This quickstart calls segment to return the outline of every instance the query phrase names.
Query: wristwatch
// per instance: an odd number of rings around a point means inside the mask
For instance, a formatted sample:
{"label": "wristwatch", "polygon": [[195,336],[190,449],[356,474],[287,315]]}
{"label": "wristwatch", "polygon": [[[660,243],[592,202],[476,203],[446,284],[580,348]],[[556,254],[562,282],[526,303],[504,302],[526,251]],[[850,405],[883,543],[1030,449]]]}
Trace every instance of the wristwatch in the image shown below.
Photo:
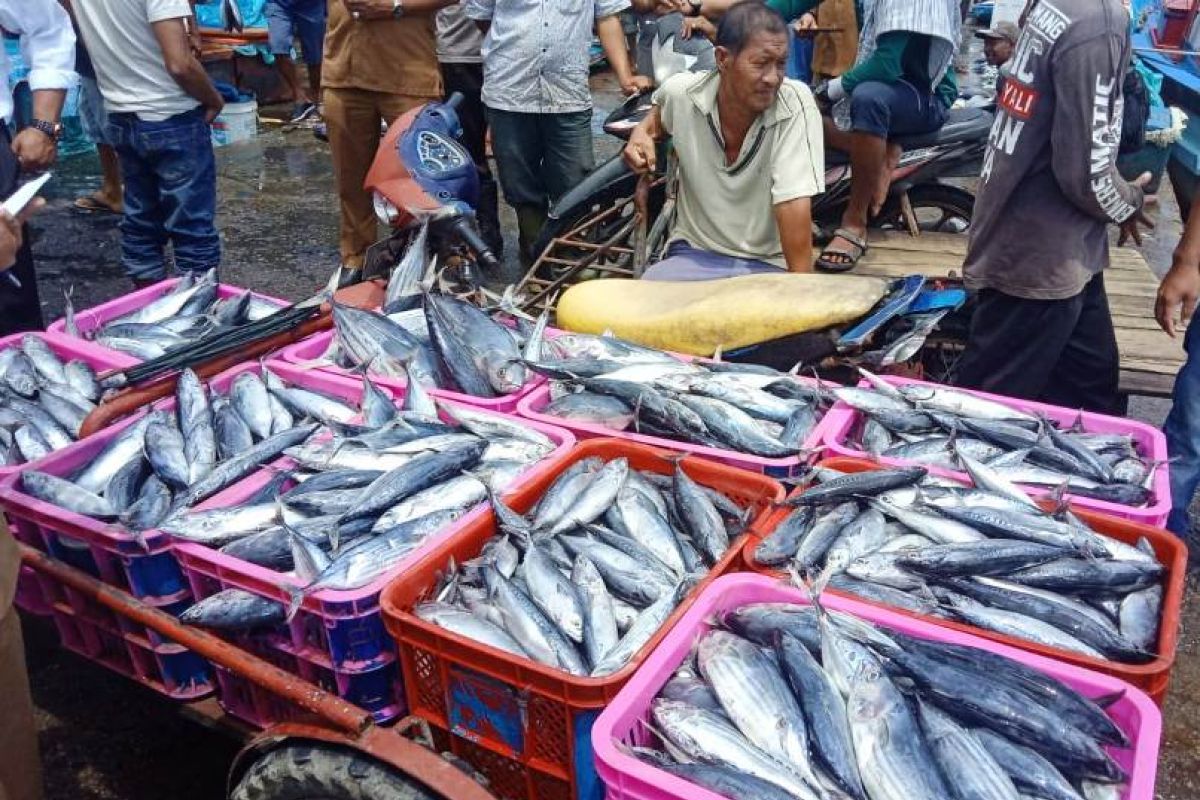
{"label": "wristwatch", "polygon": [[399,19],[404,16],[404,11],[403,0],[393,0],[392,17],[395,19]]}
{"label": "wristwatch", "polygon": [[57,144],[61,137],[63,130],[63,125],[60,123],[52,123],[48,121],[39,119],[33,119],[29,126],[44,134]]}

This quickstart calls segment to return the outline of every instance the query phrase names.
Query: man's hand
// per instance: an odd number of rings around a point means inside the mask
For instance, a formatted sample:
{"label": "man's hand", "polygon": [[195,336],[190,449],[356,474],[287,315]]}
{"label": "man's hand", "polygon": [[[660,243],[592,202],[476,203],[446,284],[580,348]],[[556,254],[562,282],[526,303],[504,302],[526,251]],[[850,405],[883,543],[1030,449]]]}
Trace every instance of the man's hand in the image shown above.
{"label": "man's hand", "polygon": [[1173,338],[1180,332],[1186,329],[1196,308],[1197,300],[1200,295],[1200,263],[1179,261],[1177,256],[1176,262],[1164,278],[1159,288],[1155,306],[1155,318],[1162,329]]}
{"label": "man's hand", "polygon": [[5,212],[0,210],[0,271],[8,270],[14,265],[23,241],[22,232],[22,226],[26,220],[46,203],[40,198],[36,198],[27,205],[17,219]]}
{"label": "man's hand", "polygon": [[57,145],[53,138],[38,129],[27,127],[17,134],[12,143],[12,149],[25,172],[37,172],[46,170],[54,163],[57,153]]}
{"label": "man's hand", "polygon": [[621,86],[622,90],[625,95],[634,95],[654,88],[654,82],[651,78],[640,75],[632,75],[627,80],[623,81]]}
{"label": "man's hand", "polygon": [[[1138,210],[1120,226],[1120,234],[1118,238],[1118,246],[1123,246],[1131,239],[1137,247],[1142,245],[1141,231],[1139,226],[1143,226],[1148,230],[1153,230],[1155,226],[1152,220],[1147,217],[1144,206]],[[1151,173],[1145,172],[1129,183],[1143,190],[1152,180]]]}
{"label": "man's hand", "polygon": [[370,20],[392,18],[394,5],[393,0],[343,0],[346,7],[356,19]]}
{"label": "man's hand", "polygon": [[653,138],[639,126],[632,131],[628,142],[623,152],[623,159],[628,167],[639,175],[653,173],[656,167],[656,144]]}
{"label": "man's hand", "polygon": [[713,40],[716,35],[716,26],[709,20],[701,15],[697,17],[685,17],[682,21],[680,32],[681,39],[689,39],[696,35]]}
{"label": "man's hand", "polygon": [[798,32],[802,32],[815,29],[818,25],[815,15],[808,11],[800,17],[794,24],[794,29]]}
{"label": "man's hand", "polygon": [[223,110],[224,105],[223,100],[220,104],[214,105],[207,105],[204,107],[205,111],[205,119],[207,124],[212,125]]}

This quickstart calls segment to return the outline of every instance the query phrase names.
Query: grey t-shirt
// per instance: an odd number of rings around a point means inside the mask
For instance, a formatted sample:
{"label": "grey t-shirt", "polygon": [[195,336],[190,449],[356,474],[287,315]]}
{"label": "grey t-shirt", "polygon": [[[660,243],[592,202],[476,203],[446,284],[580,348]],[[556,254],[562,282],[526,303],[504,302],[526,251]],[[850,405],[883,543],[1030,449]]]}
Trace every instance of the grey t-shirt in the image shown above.
{"label": "grey t-shirt", "polygon": [[984,162],[964,270],[967,285],[972,289],[991,288],[1022,299],[1061,300],[1080,293],[1091,278],[1109,265],[1107,225],[1125,222],[1143,205],[1142,191],[1123,180],[1115,168],[1122,117],[1122,80],[1130,61],[1129,17],[1119,0],[1040,0],[1032,8],[1012,58],[1003,68],[1003,84]]}
{"label": "grey t-shirt", "polygon": [[442,8],[436,15],[437,60],[442,63],[482,63],[481,49],[483,40],[483,35],[475,21],[466,16],[461,2]]}

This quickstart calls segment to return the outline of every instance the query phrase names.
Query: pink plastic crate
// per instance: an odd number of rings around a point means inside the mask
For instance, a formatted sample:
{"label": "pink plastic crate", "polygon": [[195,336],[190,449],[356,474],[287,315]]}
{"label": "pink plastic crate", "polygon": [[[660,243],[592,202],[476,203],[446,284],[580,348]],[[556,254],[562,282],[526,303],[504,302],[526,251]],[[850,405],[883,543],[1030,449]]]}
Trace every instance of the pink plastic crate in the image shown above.
{"label": "pink plastic crate", "polygon": [[[711,622],[722,613],[751,603],[766,602],[808,603],[807,594],[765,576],[738,574],[723,577],[708,587],[597,720],[591,734],[597,770],[606,785],[608,800],[724,800],[715,794],[620,752],[615,743],[645,744],[647,737],[645,726],[651,702],[692,649],[698,635],[712,627]],[[1134,743],[1133,750],[1109,749],[1112,756],[1131,776],[1121,800],[1153,800],[1162,724],[1160,711],[1143,692],[1119,680],[1048,659],[839,596],[828,595],[823,605],[922,639],[972,646],[1006,657],[1057,678],[1089,697],[1123,694],[1107,711]]]}
{"label": "pink plastic crate", "polygon": [[[673,439],[626,431],[615,431],[600,425],[560,418],[544,413],[544,409],[551,403],[550,385],[543,385],[527,394],[518,403],[517,414],[526,419],[562,427],[572,431],[581,439],[614,437],[655,447],[685,452],[704,458],[773,477],[789,477],[799,472],[799,468],[820,455],[825,428],[828,424],[829,414],[823,416],[803,444],[804,452],[795,457],[778,459],[764,458],[720,448],[714,448]],[[793,379],[803,384],[816,386],[816,381],[798,376]]]}
{"label": "pink plastic crate", "polygon": [[[379,594],[392,577],[405,571],[429,548],[445,541],[489,511],[483,503],[438,534],[387,573],[365,587],[350,591],[321,591],[308,596],[292,621],[267,635],[275,648],[318,666],[346,672],[360,672],[376,669],[381,660],[394,658],[393,645],[384,628],[379,609]],[[287,604],[289,587],[296,585],[290,577],[267,568],[245,562],[199,544],[179,540],[172,545],[197,600],[228,588],[240,588]],[[309,371],[275,361],[267,366],[285,381],[357,402],[361,399],[362,383],[356,379]],[[268,470],[262,470],[196,506],[200,509],[228,507],[244,501],[272,480],[280,470],[293,464],[286,457]],[[528,421],[527,426],[548,436],[558,448],[516,480],[512,490],[556,468],[576,442],[569,431]],[[247,365],[223,374],[220,378],[256,367]],[[403,391],[384,387],[396,399],[401,399]]]}
{"label": "pink plastic crate", "polygon": [[[145,306],[170,292],[178,283],[181,278],[171,278],[122,296],[88,309],[78,311],[75,316],[77,327],[81,336],[87,337],[105,324]],[[242,294],[246,289],[221,283],[218,287],[218,298],[224,299]],[[78,342],[77,338],[67,336],[65,319],[59,319],[47,326],[47,331]],[[287,301],[254,292],[255,297],[283,308],[291,304]],[[97,344],[92,344],[107,354],[111,354],[115,351]],[[118,353],[125,358],[130,358],[127,354]],[[137,364],[138,360],[134,359],[132,363]]]}
{"label": "pink plastic crate", "polygon": [[[328,351],[336,331],[328,331],[308,338],[281,351],[278,357],[285,362],[295,365],[303,365],[310,369],[342,377],[349,376],[346,371],[330,364],[313,365]],[[483,398],[443,389],[430,389],[429,393],[433,396],[500,413],[514,412],[520,399],[538,387],[545,384],[545,378],[531,374],[530,379],[520,391],[495,398]],[[403,391],[405,381],[371,372],[371,379],[381,386]],[[561,332],[547,329],[545,334],[547,338],[552,338]]]}
{"label": "pink plastic crate", "polygon": [[[957,392],[963,391],[1031,413],[1043,415],[1049,419],[1065,425],[1072,425],[1082,415],[1083,428],[1089,432],[1129,434],[1141,455],[1157,463],[1151,485],[1152,499],[1145,507],[1134,507],[1068,494],[1071,502],[1080,507],[1157,527],[1164,527],[1171,508],[1168,459],[1165,436],[1159,429],[1128,419],[1068,409],[1035,402],[955,388]],[[870,456],[849,443],[862,414],[840,401],[823,422],[824,445],[829,454],[868,458],[890,465],[908,465],[915,463],[902,459]],[[930,473],[969,482],[969,477],[964,473],[930,466]],[[914,384],[937,386],[931,383],[888,376],[884,380],[895,385]],[[1050,488],[1024,487],[1031,496],[1047,494]],[[869,382],[863,381],[860,386],[870,388]]]}
{"label": "pink plastic crate", "polygon": [[[56,335],[52,333],[20,333],[0,338],[0,351],[19,346],[24,335],[34,335],[46,342],[52,352],[64,361],[77,360],[83,361],[99,374],[111,370],[135,365],[137,361],[128,355],[109,350],[90,342],[63,335]],[[27,466],[38,466],[40,460],[27,465],[13,466],[0,466],[0,477],[15,473]]]}

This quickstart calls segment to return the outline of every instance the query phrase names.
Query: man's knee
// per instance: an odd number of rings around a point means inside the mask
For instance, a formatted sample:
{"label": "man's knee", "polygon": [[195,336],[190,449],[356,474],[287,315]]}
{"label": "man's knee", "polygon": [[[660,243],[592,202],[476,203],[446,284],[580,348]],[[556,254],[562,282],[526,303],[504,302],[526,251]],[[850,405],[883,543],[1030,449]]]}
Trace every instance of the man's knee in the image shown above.
{"label": "man's knee", "polygon": [[892,113],[892,90],[887,84],[874,82],[866,82],[856,86],[850,97],[850,105],[851,127],[854,132],[871,135],[886,139],[890,129]]}

